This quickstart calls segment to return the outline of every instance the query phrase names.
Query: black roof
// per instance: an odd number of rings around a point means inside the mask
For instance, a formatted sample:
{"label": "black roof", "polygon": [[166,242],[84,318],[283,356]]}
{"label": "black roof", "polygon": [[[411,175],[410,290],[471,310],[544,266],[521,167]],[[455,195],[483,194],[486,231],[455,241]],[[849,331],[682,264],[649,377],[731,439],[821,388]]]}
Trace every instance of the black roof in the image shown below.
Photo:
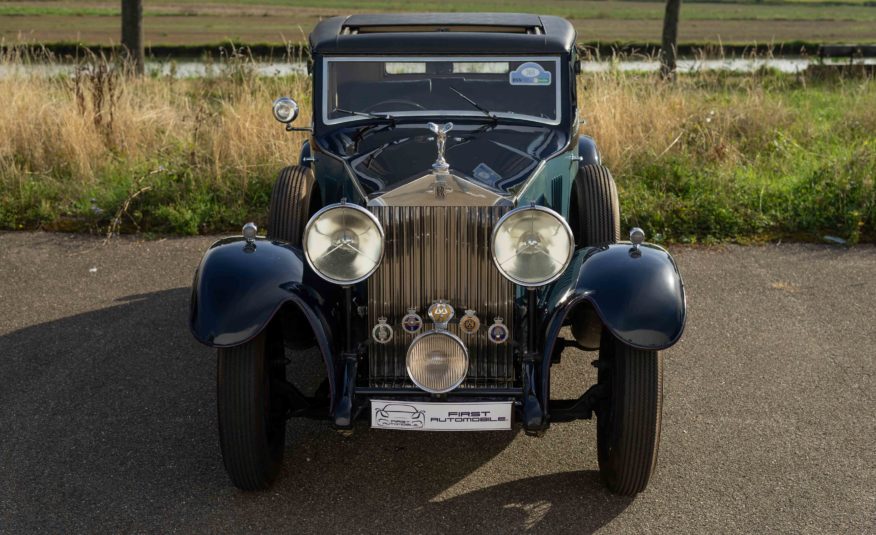
{"label": "black roof", "polygon": [[497,53],[567,53],[575,44],[575,30],[568,21],[560,17],[505,13],[411,13],[407,14],[368,14],[334,17],[321,21],[309,36],[311,51],[316,54],[422,54],[445,53],[466,54]]}

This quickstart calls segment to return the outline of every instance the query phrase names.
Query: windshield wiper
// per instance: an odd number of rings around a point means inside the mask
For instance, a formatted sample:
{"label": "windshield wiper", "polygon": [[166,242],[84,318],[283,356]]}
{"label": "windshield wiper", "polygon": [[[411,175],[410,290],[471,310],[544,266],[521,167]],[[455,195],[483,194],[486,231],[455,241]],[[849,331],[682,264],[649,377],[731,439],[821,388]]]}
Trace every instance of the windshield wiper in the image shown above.
{"label": "windshield wiper", "polygon": [[350,115],[366,117],[388,121],[394,125],[396,120],[392,115],[388,114],[378,114],[367,112],[356,111],[340,108],[334,108],[333,112],[337,112],[344,113]]}
{"label": "windshield wiper", "polygon": [[465,95],[454,87],[451,86],[448,88],[454,92],[488,117],[490,118],[493,123],[498,123],[498,117],[494,114],[480,105],[470,98]]}

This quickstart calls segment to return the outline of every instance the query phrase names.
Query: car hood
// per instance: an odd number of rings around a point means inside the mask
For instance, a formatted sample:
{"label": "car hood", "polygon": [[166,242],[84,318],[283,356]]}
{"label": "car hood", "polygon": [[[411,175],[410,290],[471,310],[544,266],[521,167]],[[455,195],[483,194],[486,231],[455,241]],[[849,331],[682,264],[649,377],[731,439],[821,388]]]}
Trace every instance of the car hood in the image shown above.
{"label": "car hood", "polygon": [[[447,137],[445,156],[452,173],[498,193],[507,193],[527,179],[542,160],[563,149],[568,143],[568,133],[557,127],[527,124],[495,125],[482,124],[456,124]],[[356,175],[368,196],[383,194],[429,172],[438,155],[434,134],[422,123],[412,124],[380,124],[336,129],[316,139],[322,148],[344,159]]]}

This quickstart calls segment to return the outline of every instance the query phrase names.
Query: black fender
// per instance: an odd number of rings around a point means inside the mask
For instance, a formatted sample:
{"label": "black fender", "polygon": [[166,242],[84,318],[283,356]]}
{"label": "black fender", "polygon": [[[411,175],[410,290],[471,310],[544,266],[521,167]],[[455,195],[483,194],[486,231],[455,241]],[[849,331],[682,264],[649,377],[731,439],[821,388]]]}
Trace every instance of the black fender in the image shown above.
{"label": "black fender", "polygon": [[676,343],[683,333],[686,319],[686,304],[683,281],[674,260],[664,248],[650,244],[643,244],[637,249],[628,242],[583,249],[576,253],[567,275],[559,279],[566,284],[557,284],[551,292],[552,312],[548,318],[545,333],[545,351],[542,362],[542,394],[546,403],[549,398],[549,369],[554,348],[560,330],[566,319],[579,306],[590,303],[604,326],[616,337],[632,347],[650,350],[666,349]]}
{"label": "black fender", "polygon": [[579,164],[580,166],[591,165],[597,165],[601,164],[601,158],[595,141],[592,137],[584,135],[580,135],[578,141],[578,154],[581,159]]}
{"label": "black fender", "polygon": [[334,401],[336,374],[334,366],[332,328],[336,328],[328,308],[339,300],[332,298],[336,288],[325,283],[310,271],[299,248],[280,242],[258,239],[251,245],[239,237],[223,239],[213,244],[202,258],[194,277],[190,306],[189,324],[194,337],[203,344],[216,348],[237,346],[254,338],[267,326],[281,308],[288,303],[294,304],[306,319],[309,327],[325,362],[331,397]]}
{"label": "black fender", "polygon": [[303,167],[311,168],[312,158],[312,153],[309,141],[304,141],[302,145],[299,157],[299,165]]}

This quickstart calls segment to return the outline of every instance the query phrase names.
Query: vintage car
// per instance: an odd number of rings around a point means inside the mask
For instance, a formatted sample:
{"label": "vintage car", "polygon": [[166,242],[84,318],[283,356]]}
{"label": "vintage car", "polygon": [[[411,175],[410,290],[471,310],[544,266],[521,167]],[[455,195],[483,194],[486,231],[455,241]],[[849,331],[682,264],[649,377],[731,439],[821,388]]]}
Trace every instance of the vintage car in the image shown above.
{"label": "vintage car", "polygon": [[[665,249],[644,242],[644,233],[636,228],[621,242],[618,197],[610,171],[602,165],[595,140],[579,134],[579,106],[594,105],[577,99],[580,66],[573,27],[563,18],[522,14],[465,14],[354,15],[323,20],[310,35],[313,124],[294,128],[299,106],[287,96],[273,102],[273,114],[287,129],[308,132],[298,163],[282,170],[272,190],[265,238],[253,223],[243,225],[242,236],[220,240],[207,251],[195,273],[189,324],[197,340],[218,350],[218,409],[220,442],[226,470],[234,484],[243,489],[266,489],[278,473],[284,454],[287,419],[295,417],[326,418],[342,433],[351,433],[359,419],[374,428],[432,430],[521,430],[537,438],[553,424],[596,416],[598,461],[605,484],[615,493],[630,495],[645,489],[657,461],[662,402],[662,350],[678,341],[685,323],[685,294],[677,266]],[[581,385],[577,399],[551,398],[551,369],[568,346],[598,353],[594,385]],[[423,425],[394,425],[405,419],[387,418],[387,406],[401,407]]]}

